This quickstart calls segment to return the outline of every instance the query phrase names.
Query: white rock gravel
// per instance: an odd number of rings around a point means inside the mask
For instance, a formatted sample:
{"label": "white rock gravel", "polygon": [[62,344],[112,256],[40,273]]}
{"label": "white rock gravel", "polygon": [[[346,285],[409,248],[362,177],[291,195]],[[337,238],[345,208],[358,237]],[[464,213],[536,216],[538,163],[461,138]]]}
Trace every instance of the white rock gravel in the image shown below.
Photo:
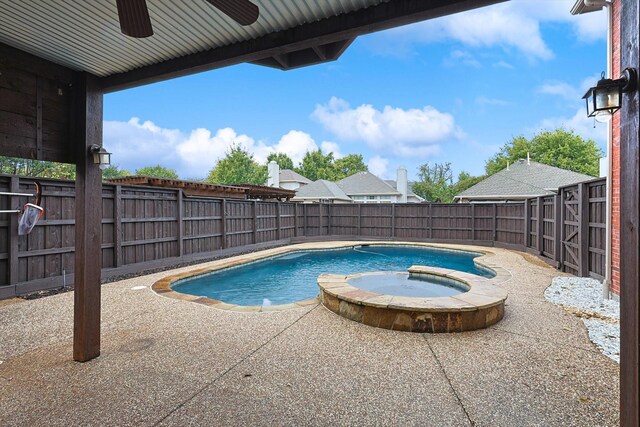
{"label": "white rock gravel", "polygon": [[619,363],[620,359],[620,313],[619,302],[612,300],[603,300],[602,295],[603,284],[593,278],[561,277],[556,277],[545,291],[545,297],[548,301],[561,306],[581,318],[587,328],[590,339],[601,351],[606,356]]}

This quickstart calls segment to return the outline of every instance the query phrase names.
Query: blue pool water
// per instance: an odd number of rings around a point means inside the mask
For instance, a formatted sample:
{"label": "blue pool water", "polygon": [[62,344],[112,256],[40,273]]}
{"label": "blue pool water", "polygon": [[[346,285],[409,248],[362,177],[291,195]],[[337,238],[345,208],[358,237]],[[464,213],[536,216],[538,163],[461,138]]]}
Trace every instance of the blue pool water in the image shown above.
{"label": "blue pool water", "polygon": [[488,270],[476,267],[473,261],[477,254],[458,252],[448,252],[432,248],[413,246],[367,246],[326,251],[312,251],[296,252],[259,261],[243,266],[223,270],[177,282],[171,287],[177,292],[207,297],[238,305],[272,305],[289,303],[315,297],[318,293],[317,278],[322,273],[342,274],[346,275],[365,272],[382,271],[406,272],[411,265],[420,265],[447,268],[471,273],[486,277],[493,277],[494,273]]}
{"label": "blue pool water", "polygon": [[383,274],[368,275],[352,278],[348,282],[351,286],[368,291],[377,293],[397,296],[433,298],[438,297],[447,297],[460,294],[469,290],[468,286],[449,279],[437,277],[426,279],[413,277],[406,273],[381,273]]}

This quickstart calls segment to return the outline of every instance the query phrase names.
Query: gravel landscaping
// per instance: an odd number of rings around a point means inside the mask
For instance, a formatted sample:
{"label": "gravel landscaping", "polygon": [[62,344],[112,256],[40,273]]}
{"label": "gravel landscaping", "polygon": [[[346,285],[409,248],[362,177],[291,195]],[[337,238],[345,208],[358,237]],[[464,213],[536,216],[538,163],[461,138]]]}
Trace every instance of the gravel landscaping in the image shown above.
{"label": "gravel landscaping", "polygon": [[619,363],[620,359],[620,311],[619,302],[612,300],[603,300],[602,295],[603,284],[593,278],[561,277],[555,277],[545,292],[545,298],[552,303],[560,305],[568,311],[581,318],[588,330],[590,339],[600,350],[603,354]]}

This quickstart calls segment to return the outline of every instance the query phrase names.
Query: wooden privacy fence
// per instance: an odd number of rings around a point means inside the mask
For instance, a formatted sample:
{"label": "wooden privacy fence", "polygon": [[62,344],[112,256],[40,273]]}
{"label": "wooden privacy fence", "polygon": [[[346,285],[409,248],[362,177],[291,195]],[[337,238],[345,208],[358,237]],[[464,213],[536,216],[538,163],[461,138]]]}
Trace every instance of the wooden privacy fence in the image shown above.
{"label": "wooden privacy fence", "polygon": [[[601,278],[604,274],[606,195],[605,180],[595,180],[560,189],[558,195],[530,199],[519,203],[451,204],[308,204],[184,197],[180,190],[109,184],[103,184],[102,205],[102,255],[103,275],[107,277],[244,251],[293,240],[339,238],[387,239],[465,243],[506,247],[536,253],[561,270],[577,275]],[[73,281],[75,196],[73,181],[40,180],[43,189],[41,202],[46,214],[28,236],[17,236],[17,214],[0,214],[0,299],[34,291],[57,287]],[[0,192],[34,192],[33,178],[0,175]],[[18,208],[30,200],[22,196],[0,196],[0,210]]]}

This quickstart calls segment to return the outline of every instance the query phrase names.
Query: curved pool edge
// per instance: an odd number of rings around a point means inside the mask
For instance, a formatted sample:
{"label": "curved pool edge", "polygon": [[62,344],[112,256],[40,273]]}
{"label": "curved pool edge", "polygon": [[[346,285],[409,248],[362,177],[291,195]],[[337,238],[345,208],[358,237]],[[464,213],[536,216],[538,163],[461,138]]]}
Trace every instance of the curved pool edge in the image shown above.
{"label": "curved pool edge", "polygon": [[500,283],[511,278],[511,274],[502,268],[492,259],[495,253],[475,247],[467,249],[460,245],[418,242],[402,241],[393,242],[385,241],[335,241],[333,242],[312,242],[283,246],[217,260],[206,263],[198,268],[169,275],[158,280],[151,286],[151,290],[161,296],[179,300],[201,304],[222,310],[247,313],[254,312],[275,312],[309,307],[320,303],[319,298],[311,298],[287,304],[264,306],[246,306],[228,303],[215,299],[178,292],[172,289],[172,285],[180,280],[206,274],[217,271],[236,267],[269,258],[301,251],[342,249],[357,246],[409,246],[428,247],[445,251],[481,254],[473,262],[493,272],[496,276],[488,280],[494,283]]}
{"label": "curved pool edge", "polygon": [[488,279],[468,273],[434,267],[413,266],[408,270],[410,275],[427,278],[434,277],[449,279],[467,286],[469,291],[451,296],[430,298],[418,297],[404,297],[377,293],[357,288],[349,284],[349,280],[359,277],[380,273],[376,272],[348,275],[323,274],[317,279],[320,290],[319,300],[325,308],[345,318],[370,326],[397,331],[423,333],[444,333],[470,331],[485,328],[499,322],[504,316],[504,303],[508,297],[507,292],[491,283],[492,279]]}

